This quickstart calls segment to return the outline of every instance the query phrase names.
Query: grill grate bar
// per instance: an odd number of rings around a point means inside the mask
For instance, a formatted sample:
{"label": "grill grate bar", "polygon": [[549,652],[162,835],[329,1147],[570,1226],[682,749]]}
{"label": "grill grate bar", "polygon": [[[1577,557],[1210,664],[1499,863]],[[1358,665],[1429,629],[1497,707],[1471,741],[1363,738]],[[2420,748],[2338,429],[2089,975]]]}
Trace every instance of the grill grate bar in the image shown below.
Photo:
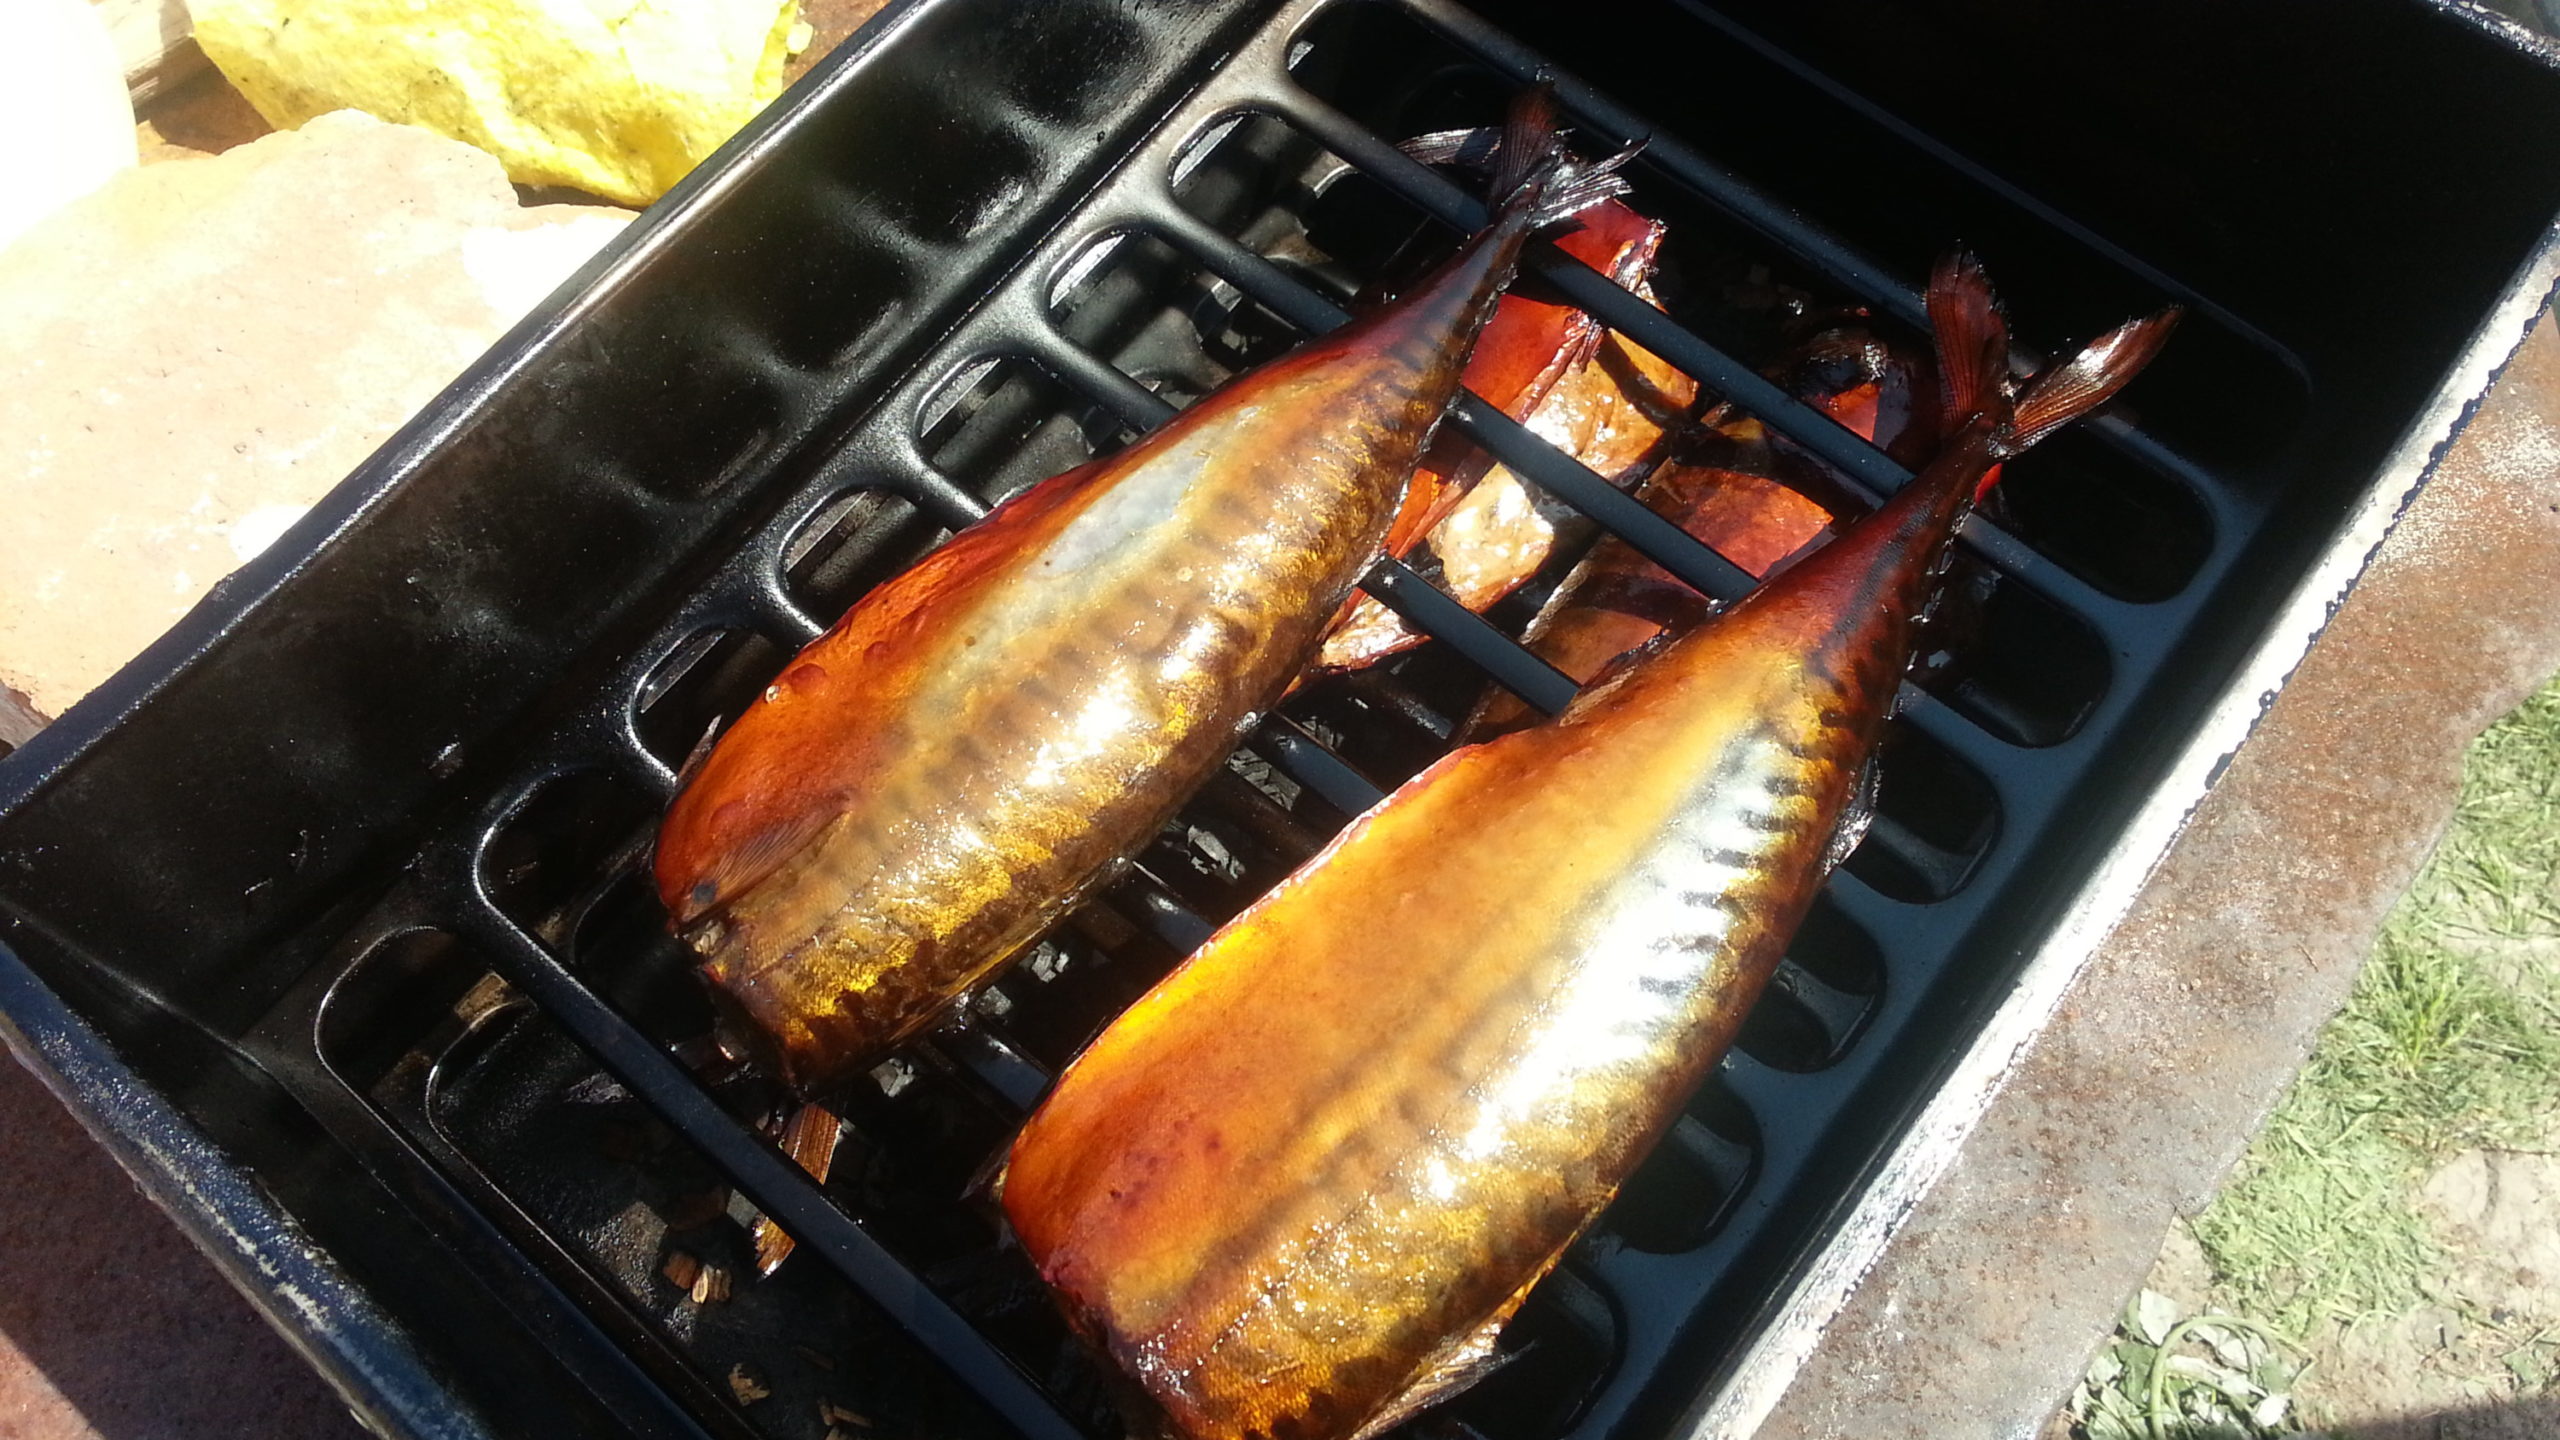
{"label": "grill grate bar", "polygon": [[1643,140],[1645,160],[1850,293],[1869,300],[1918,330],[1928,326],[1919,291],[1839,238],[1803,219],[1798,212],[1674,137],[1666,135],[1595,87],[1557,68],[1543,56],[1452,0],[1400,0],[1401,8],[1425,26],[1516,83],[1526,85],[1549,79],[1563,109],[1620,145]]}
{"label": "grill grate bar", "polygon": [[[1853,246],[1679,140],[1663,133],[1595,87],[1557,69],[1536,52],[1452,0],[1398,0],[1415,20],[1519,85],[1550,79],[1565,110],[1620,144],[1643,140],[1645,162],[1849,293],[1863,298],[1915,330],[1928,330],[1922,293]],[[2082,421],[2078,428],[2156,472],[2181,479],[2207,506],[2220,511],[2224,493],[2208,470],[2125,417],[2103,411]],[[2112,262],[2132,269],[2275,354],[2288,353],[2254,326],[2192,294],[2128,255],[1968,164],[1956,168],[2101,251]],[[1790,62],[1782,50],[1767,46],[1708,6],[1681,0],[1683,6],[1782,65]],[[1902,130],[1882,113],[1867,109],[1868,117],[1919,144],[1943,162],[1953,158],[1942,145]],[[2017,345],[2012,359],[2031,366],[2042,363],[2033,350]],[[1837,98],[1856,99],[1819,80]]]}
{"label": "grill grate bar", "polygon": [[481,946],[507,980],[531,998],[630,1091],[694,1144],[758,1206],[802,1244],[825,1256],[831,1266],[1030,1440],[1084,1440],[1082,1432],[1059,1411],[1044,1390],[831,1199],[797,1165],[730,1115],[688,1072],[495,905],[465,860],[453,889],[472,901],[459,929]]}
{"label": "grill grate bar", "polygon": [[1447,643],[1499,684],[1547,714],[1557,713],[1571,702],[1578,688],[1571,678],[1441,591],[1400,560],[1382,558],[1361,582],[1365,591],[1419,629]]}
{"label": "grill grate bar", "polygon": [[1458,400],[1453,419],[1476,441],[1503,458],[1507,467],[1584,514],[1686,585],[1711,599],[1729,603],[1747,593],[1757,584],[1746,571],[1628,493],[1612,485],[1470,391]]}
{"label": "grill grate bar", "polygon": [[1017,1112],[1027,1115],[1038,1103],[1054,1079],[1047,1070],[989,1032],[984,1025],[974,1024],[936,1033],[930,1043],[947,1058],[983,1081]]}
{"label": "grill grate bar", "polygon": [[1273,714],[1253,732],[1252,747],[1267,754],[1297,781],[1346,814],[1359,815],[1383,798],[1386,793],[1287,717]]}
{"label": "grill grate bar", "polygon": [[[1649,303],[1582,262],[1541,243],[1532,246],[1524,262],[1585,311],[1659,355],[1875,492],[1889,493],[1908,480],[1910,472],[1823,413],[1794,399],[1751,367],[1684,329]],[[1484,225],[1488,213],[1483,201],[1327,103],[1299,89],[1286,102],[1287,119],[1375,181],[1466,233]]]}
{"label": "grill grate bar", "polygon": [[[1541,242],[1532,246],[1524,263],[1585,312],[1666,360],[1826,462],[1872,504],[1902,488],[1913,473],[1822,412],[1793,398],[1758,372],[1688,330],[1661,310],[1575,258]],[[1471,228],[1484,222],[1485,206],[1461,187],[1399,150],[1332,106],[1302,92],[1291,98],[1289,118],[1372,179],[1446,220]],[[2071,608],[2090,613],[2115,611],[2122,606],[1978,514],[1960,531],[1960,543],[1997,569]],[[1539,474],[1536,448],[1497,446],[1477,423],[1468,424],[1469,434],[1548,490],[1557,489],[1549,478],[1566,458],[1539,443],[1553,458]],[[1732,599],[1687,574],[1579,499],[1559,494],[1702,593]],[[1264,261],[1261,269],[1246,272],[1259,285],[1295,287],[1295,282]],[[1677,535],[1691,553],[1701,546],[1623,494],[1626,504]],[[1585,469],[1590,484],[1608,488]],[[1515,447],[1528,463],[1512,462]],[[1250,291],[1267,305],[1273,297]],[[1227,278],[1246,289],[1240,274]],[[1483,418],[1501,418],[1485,406]]]}

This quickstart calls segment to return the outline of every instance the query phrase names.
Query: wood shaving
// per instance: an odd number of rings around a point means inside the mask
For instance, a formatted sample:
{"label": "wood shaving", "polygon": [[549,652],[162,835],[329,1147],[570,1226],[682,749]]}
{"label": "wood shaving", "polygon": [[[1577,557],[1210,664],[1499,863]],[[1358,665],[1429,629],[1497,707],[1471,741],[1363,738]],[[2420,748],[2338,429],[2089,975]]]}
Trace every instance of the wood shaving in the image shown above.
{"label": "wood shaving", "polygon": [[690,1287],[690,1297],[695,1304],[704,1305],[724,1302],[731,1296],[731,1275],[725,1268],[707,1265],[702,1267]]}

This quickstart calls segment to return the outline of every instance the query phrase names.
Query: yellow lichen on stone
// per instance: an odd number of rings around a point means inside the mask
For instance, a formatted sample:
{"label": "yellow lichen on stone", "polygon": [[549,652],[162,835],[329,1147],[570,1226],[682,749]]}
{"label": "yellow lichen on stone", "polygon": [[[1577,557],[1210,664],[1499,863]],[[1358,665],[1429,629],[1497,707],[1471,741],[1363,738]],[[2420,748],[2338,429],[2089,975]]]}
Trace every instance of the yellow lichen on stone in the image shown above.
{"label": "yellow lichen on stone", "polygon": [[335,109],[352,108],[437,131],[495,154],[518,184],[565,186],[641,205],[663,193],[778,93],[798,0],[403,0],[191,0],[196,37],[208,56],[271,124],[288,128]]}

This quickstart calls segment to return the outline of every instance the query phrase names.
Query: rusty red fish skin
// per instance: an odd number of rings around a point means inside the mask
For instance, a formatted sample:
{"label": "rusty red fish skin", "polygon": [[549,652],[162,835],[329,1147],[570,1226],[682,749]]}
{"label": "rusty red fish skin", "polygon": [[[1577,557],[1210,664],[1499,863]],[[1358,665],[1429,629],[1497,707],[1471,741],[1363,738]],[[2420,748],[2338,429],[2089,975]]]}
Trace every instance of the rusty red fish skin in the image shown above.
{"label": "rusty red fish skin", "polygon": [[[1789,483],[1814,464],[1750,416],[1729,413],[1710,417],[1688,443],[1711,452],[1672,460],[1653,471],[1636,493],[1638,499],[1758,579],[1832,528],[1833,512]],[[1580,685],[1661,633],[1683,631],[1713,613],[1714,602],[1675,579],[1618,538],[1606,536],[1583,557],[1525,629],[1522,643]],[[1769,370],[1769,378],[1905,464],[1925,465],[1938,446],[1933,369],[1924,357],[1900,351],[1857,325],[1824,331]],[[1539,714],[1510,693],[1496,688],[1479,699],[1461,733],[1476,742],[1536,723]]]}
{"label": "rusty red fish skin", "polygon": [[1003,1200],[1017,1232],[1079,1327],[1145,1386],[1176,1432],[1200,1440],[1348,1440],[1493,1331],[1611,1197],[1730,1042],[1824,878],[1824,853],[1882,729],[1937,556],[1972,490],[1959,455],[1797,569],[1580,699],[1554,723],[1454,753],[1365,817],[1324,855],[1244,914],[1116,1024],[1071,1068],[1014,1147]]}
{"label": "rusty red fish skin", "polygon": [[1214,393],[1126,452],[1037,485],[865,600],[796,659],[726,735],[668,813],[654,865],[661,896],[700,963],[730,1034],[805,1093],[824,1092],[918,1031],[1050,923],[1158,827],[1287,684],[1378,547],[1415,461],[1454,392],[1467,349],[1512,271],[1529,216],[1519,204],[1408,297]]}

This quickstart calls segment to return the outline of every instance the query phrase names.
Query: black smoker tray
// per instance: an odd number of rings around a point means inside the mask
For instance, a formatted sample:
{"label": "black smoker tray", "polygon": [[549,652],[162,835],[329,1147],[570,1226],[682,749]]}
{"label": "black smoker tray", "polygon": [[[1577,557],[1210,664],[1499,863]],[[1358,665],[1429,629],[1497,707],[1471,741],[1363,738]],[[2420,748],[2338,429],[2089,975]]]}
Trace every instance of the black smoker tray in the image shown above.
{"label": "black smoker tray", "polygon": [[[1484,673],[1552,708],[1568,689],[1511,645],[1525,602],[1476,623],[1402,566],[1370,585],[1438,638],[1387,675],[1307,687],[1108,894],[854,1099],[833,1180],[813,1185],[765,1141],[780,1097],[706,1054],[703,1005],[633,870],[683,754],[853,598],[1003,495],[1152,424],[1227,372],[1279,352],[1475,203],[1387,142],[1486,119],[1545,66],[1592,148],[1648,135],[1635,201],[1671,223],[1659,316],[1550,254],[1533,280],[1590,307],[1834,464],[1832,494],[1873,497],[1901,481],[1891,463],[1753,379],[1802,312],[1860,306],[1907,339],[1929,260],[1959,239],[1985,255],[2033,346],[2048,350],[2171,298],[2193,312],[2172,350],[2113,413],[2015,467],[2004,503],[1969,529],[1944,627],[1888,744],[1881,811],[1718,1080],[1514,1327],[1515,1362],[1423,1426],[1499,1440],[1748,1433],[2303,650],[2550,290],[2560,168],[2560,76],[2537,41],[2473,10],[2402,0],[2044,4],[2027,0],[1545,4],[1396,0],[917,0],[884,13],[527,321],[268,553],[217,588],[176,630],[0,767],[0,1002],[13,1046],[379,1429],[402,1435],[1110,1435],[1099,1388],[967,1183],[1082,1036],[1372,795],[1429,760]],[[1492,414],[1460,421],[1524,474],[1719,596],[1742,577]],[[659,1275],[669,1248],[739,1269],[748,1204],[784,1219],[804,1248],[778,1275],[697,1307]]]}

